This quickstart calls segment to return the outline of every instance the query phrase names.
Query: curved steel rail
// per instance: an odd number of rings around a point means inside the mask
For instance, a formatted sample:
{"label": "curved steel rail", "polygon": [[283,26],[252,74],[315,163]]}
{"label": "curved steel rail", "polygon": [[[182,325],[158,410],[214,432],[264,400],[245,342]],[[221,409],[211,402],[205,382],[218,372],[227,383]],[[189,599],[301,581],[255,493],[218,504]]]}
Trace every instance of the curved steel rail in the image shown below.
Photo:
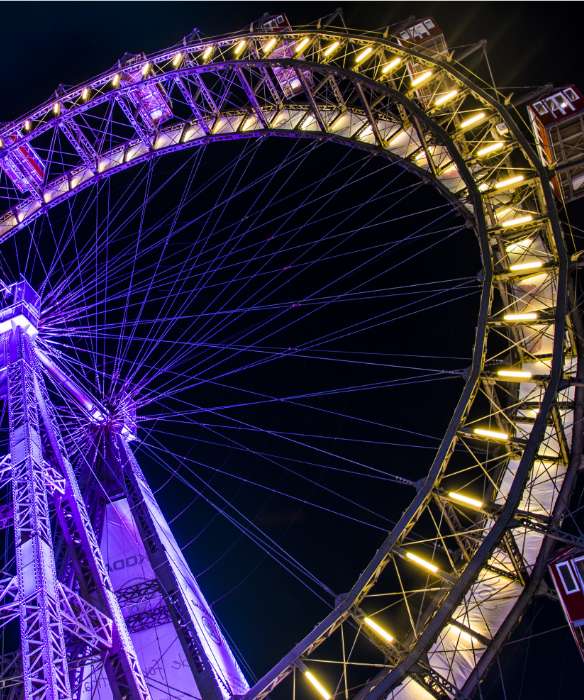
{"label": "curved steel rail", "polygon": [[[1,181],[0,239],[11,236],[45,212],[97,181],[159,155],[219,140],[276,136],[338,141],[396,160],[434,185],[457,206],[477,234],[483,265],[482,291],[472,362],[457,406],[427,476],[409,506],[348,593],[341,597],[333,610],[248,692],[245,699],[262,698],[289,676],[326,662],[323,689],[363,698],[465,697],[472,691],[542,577],[547,548],[545,528],[560,520],[572,479],[570,462],[577,350],[569,322],[567,292],[568,261],[548,174],[498,95],[478,87],[451,55],[431,55],[376,33],[355,33],[330,28],[237,34],[180,45],[107,72],[55,98],[0,130],[0,160],[7,174]],[[143,108],[147,92],[166,114],[164,122]],[[422,542],[414,539],[413,527],[428,534]],[[33,160],[37,175],[26,172]],[[328,658],[317,658],[317,648]]]}

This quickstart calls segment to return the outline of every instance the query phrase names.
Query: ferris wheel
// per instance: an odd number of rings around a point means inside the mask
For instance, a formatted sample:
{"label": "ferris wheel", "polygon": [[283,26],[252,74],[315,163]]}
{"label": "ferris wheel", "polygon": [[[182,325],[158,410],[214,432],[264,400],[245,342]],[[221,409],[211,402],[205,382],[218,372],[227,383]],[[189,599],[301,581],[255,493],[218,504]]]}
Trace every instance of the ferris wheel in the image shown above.
{"label": "ferris wheel", "polygon": [[[575,86],[527,97],[529,124],[501,91],[479,79],[464,63],[482,44],[454,53],[433,18],[409,21],[381,32],[355,31],[323,22],[295,28],[283,15],[263,18],[244,31],[208,39],[195,34],[156,55],[125,55],[114,68],[74,88],[61,87],[51,100],[0,129],[0,224],[2,444],[0,521],[2,525],[0,693],[6,698],[260,700],[266,697],[346,699],[471,697],[541,584],[558,540],[581,552],[583,540],[562,530],[582,456],[582,360],[566,227],[557,209],[561,202],[579,197],[584,163],[567,149],[559,124],[570,124],[578,139],[583,99]],[[260,638],[262,667],[256,669],[245,646]],[[584,571],[574,567],[570,581],[584,593]],[[211,601],[207,577],[222,586]]]}

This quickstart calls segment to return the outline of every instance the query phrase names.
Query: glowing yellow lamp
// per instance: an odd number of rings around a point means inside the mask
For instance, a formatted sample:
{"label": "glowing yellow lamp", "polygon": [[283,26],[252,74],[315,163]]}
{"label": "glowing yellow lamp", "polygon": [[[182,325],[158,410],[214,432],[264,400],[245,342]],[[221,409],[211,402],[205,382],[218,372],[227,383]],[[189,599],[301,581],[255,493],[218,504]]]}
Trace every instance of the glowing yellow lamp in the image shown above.
{"label": "glowing yellow lamp", "polygon": [[331,694],[322,684],[311,671],[305,669],[304,673],[305,677],[312,687],[313,687],[323,700],[331,700]]}
{"label": "glowing yellow lamp", "polygon": [[264,45],[262,50],[263,50],[264,55],[267,56],[273,51],[276,46],[277,42],[277,38],[273,37]]}
{"label": "glowing yellow lamp", "polygon": [[356,56],[355,61],[355,65],[358,65],[365,61],[372,54],[373,50],[374,49],[370,46],[369,46],[365,48]]}
{"label": "glowing yellow lamp", "polygon": [[503,149],[505,142],[501,141],[497,141],[480,148],[476,152],[477,157],[481,158],[486,157],[495,153]]}
{"label": "glowing yellow lamp", "polygon": [[434,574],[436,574],[439,570],[437,566],[431,562],[417,555],[412,552],[406,552],[406,557],[413,562],[417,564],[421,567]]}
{"label": "glowing yellow lamp", "polygon": [[494,430],[482,428],[474,428],[473,431],[475,435],[489,439],[501,441],[509,441],[509,434],[505,432],[501,431]]}
{"label": "glowing yellow lamp", "polygon": [[380,72],[384,75],[387,75],[398,67],[402,62],[402,58],[397,56],[388,61],[382,68]]}
{"label": "glowing yellow lamp", "polygon": [[538,319],[538,315],[537,312],[524,312],[522,313],[513,313],[505,314],[502,318],[506,321],[513,322],[530,321],[534,321]]}
{"label": "glowing yellow lamp", "polygon": [[363,620],[364,624],[373,631],[381,638],[386,642],[390,644],[394,642],[394,637],[388,632],[380,625],[371,618],[367,616]]}
{"label": "glowing yellow lamp", "polygon": [[485,119],[486,115],[485,111],[480,111],[471,115],[461,122],[459,126],[460,129],[466,129],[479,123]]}
{"label": "glowing yellow lamp", "polygon": [[441,95],[437,97],[434,101],[434,106],[438,107],[446,104],[456,97],[458,94],[458,89],[454,89]]}
{"label": "glowing yellow lamp", "polygon": [[324,49],[323,53],[324,57],[328,58],[334,54],[340,46],[340,42],[336,39],[335,41],[328,45],[328,47]]}
{"label": "glowing yellow lamp", "polygon": [[456,501],[464,505],[467,505],[473,508],[480,509],[482,508],[483,504],[481,500],[470,497],[464,494],[458,492],[450,491],[447,496],[452,500]]}
{"label": "glowing yellow lamp", "polygon": [[213,45],[208,45],[205,49],[202,54],[202,60],[205,62],[209,61],[213,54],[214,50],[214,49]]}
{"label": "glowing yellow lamp", "polygon": [[528,380],[532,378],[532,372],[524,370],[508,369],[501,369],[497,371],[497,376],[504,378],[513,379],[519,379]]}
{"label": "glowing yellow lamp", "polygon": [[529,262],[518,263],[511,265],[510,268],[511,271],[521,271],[537,269],[543,266],[543,261],[527,261]]}
{"label": "glowing yellow lamp", "polygon": [[503,179],[499,181],[494,185],[495,189],[502,189],[513,186],[522,182],[525,180],[525,176],[521,174],[518,174],[513,176]]}
{"label": "glowing yellow lamp", "polygon": [[296,45],[294,51],[295,55],[300,53],[308,46],[310,42],[310,38],[308,37],[303,37]]}
{"label": "glowing yellow lamp", "polygon": [[433,70],[426,70],[415,77],[411,79],[411,84],[410,82],[412,88],[418,87],[429,80],[433,74]]}
{"label": "glowing yellow lamp", "polygon": [[236,58],[239,58],[243,53],[247,45],[247,41],[242,39],[235,46],[233,52]]}

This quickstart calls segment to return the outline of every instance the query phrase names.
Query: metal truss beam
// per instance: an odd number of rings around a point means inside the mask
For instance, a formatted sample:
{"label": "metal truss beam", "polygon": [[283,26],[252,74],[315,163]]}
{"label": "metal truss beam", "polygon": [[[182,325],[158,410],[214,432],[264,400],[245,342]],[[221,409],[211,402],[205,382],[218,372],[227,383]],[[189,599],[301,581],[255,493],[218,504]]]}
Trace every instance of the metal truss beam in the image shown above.
{"label": "metal truss beam", "polygon": [[[110,619],[72,590],[61,583],[57,582],[61,613],[64,631],[88,645],[100,650],[109,649],[112,645],[112,623]],[[0,627],[18,617],[19,607],[17,578],[13,577],[6,582],[0,582],[0,603]]]}
{"label": "metal truss beam", "polygon": [[97,153],[74,119],[69,120],[61,120],[59,124],[60,128],[85,164],[90,168],[97,168]]}
{"label": "metal truss beam", "polygon": [[[212,667],[203,640],[203,631],[194,616],[193,606],[189,602],[188,584],[194,585],[194,578],[191,583],[185,577],[193,577],[185,563],[183,567],[182,555],[175,541],[169,539],[171,535],[142,472],[127,442],[120,436],[114,436],[110,446],[112,457],[116,455],[124,475],[127,496],[130,507],[152,567],[156,574],[167,610],[173,622],[177,635],[194,678],[199,692],[204,700],[222,700],[224,693],[232,693]],[[145,620],[136,620],[135,624],[144,624]]]}
{"label": "metal truss beam", "polygon": [[77,573],[82,592],[92,597],[103,612],[112,622],[112,641],[109,652],[105,655],[105,666],[112,692],[121,699],[127,697],[137,700],[150,700],[150,694],[120,608],[83,499],[81,495],[73,469],[67,458],[65,448],[42,377],[39,373],[35,377],[35,385],[39,407],[55,467],[64,477],[66,484],[65,494],[58,496],[56,512],[60,525]]}
{"label": "metal truss beam", "polygon": [[195,101],[190,91],[182,78],[177,76],[174,81],[182,95],[185,101],[191,110],[197,123],[205,134],[210,134],[210,129],[202,114],[201,110]]}
{"label": "metal truss beam", "polygon": [[242,69],[238,65],[235,69],[236,74],[247,96],[256,116],[264,128],[268,128],[268,124],[257,97],[251,85]]}
{"label": "metal truss beam", "polygon": [[42,458],[40,425],[35,393],[34,358],[29,338],[19,326],[2,338],[7,347],[8,408],[9,406],[11,469],[18,591],[24,698],[28,700],[70,700],[70,690],[63,625],[60,606],[60,595],[53,554],[44,462]]}

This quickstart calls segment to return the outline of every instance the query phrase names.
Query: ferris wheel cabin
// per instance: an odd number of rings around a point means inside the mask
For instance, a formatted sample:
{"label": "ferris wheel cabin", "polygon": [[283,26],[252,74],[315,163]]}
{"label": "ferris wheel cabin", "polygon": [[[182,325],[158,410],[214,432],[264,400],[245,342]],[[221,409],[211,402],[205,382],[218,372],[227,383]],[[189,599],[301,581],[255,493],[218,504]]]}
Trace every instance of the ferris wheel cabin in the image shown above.
{"label": "ferris wheel cabin", "polygon": [[[432,17],[427,17],[418,19],[413,23],[398,30],[397,39],[399,44],[412,47],[439,58],[447,59],[448,47],[443,31]],[[426,77],[430,78],[429,72],[424,64],[411,60],[408,64],[408,71],[412,86],[417,84],[425,86],[415,90],[415,95],[427,109],[430,105],[435,91],[426,86]],[[446,91],[449,87],[444,85]]]}
{"label": "ferris wheel cabin", "polygon": [[562,551],[549,565],[549,571],[572,633],[581,655],[584,661],[584,551],[574,548],[570,548]]}
{"label": "ferris wheel cabin", "polygon": [[[302,49],[295,46],[292,40],[281,40],[276,36],[265,38],[261,45],[261,50],[257,52],[257,58],[284,59],[297,58],[301,60],[305,58]],[[273,66],[273,73],[285,96],[289,98],[303,91],[303,87],[300,77],[295,68]],[[266,14],[259,20],[251,24],[250,30],[266,32],[281,33],[292,31],[292,26],[285,14],[272,15]],[[303,80],[311,82],[312,78],[309,72],[302,72]]]}
{"label": "ferris wheel cabin", "polygon": [[528,112],[538,151],[543,163],[551,168],[561,168],[553,179],[552,183],[557,196],[567,202],[572,201],[584,196],[584,162],[582,155],[584,144],[584,94],[574,85],[570,85],[528,105]]}

